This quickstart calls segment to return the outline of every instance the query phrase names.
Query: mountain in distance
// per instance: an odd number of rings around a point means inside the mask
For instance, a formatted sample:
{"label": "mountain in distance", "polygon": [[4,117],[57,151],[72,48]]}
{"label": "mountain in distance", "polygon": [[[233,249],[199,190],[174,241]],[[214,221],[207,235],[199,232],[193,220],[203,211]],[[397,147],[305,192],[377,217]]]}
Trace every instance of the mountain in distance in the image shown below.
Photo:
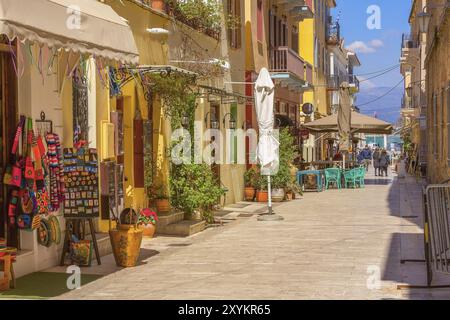
{"label": "mountain in distance", "polygon": [[370,102],[387,93],[393,87],[375,87],[361,86],[360,91],[356,96],[355,106],[363,105],[360,108],[361,113],[373,117],[376,111],[377,118],[388,122],[394,124],[396,123],[400,116],[401,105],[401,101],[404,91],[404,90],[401,84],[400,86],[396,88],[390,93],[381,99],[367,105],[363,104]]}

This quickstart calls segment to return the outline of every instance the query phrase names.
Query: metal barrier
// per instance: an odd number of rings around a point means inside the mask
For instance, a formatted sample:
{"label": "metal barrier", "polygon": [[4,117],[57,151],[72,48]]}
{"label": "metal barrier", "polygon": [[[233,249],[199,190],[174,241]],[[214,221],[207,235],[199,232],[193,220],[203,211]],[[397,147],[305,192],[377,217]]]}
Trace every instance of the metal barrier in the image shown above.
{"label": "metal barrier", "polygon": [[449,223],[450,205],[450,184],[443,184],[441,185],[431,185],[426,188],[426,208],[427,220],[425,226],[425,240],[428,245],[428,262],[436,272],[446,273],[450,274],[450,267],[449,263],[450,259],[450,227]]}

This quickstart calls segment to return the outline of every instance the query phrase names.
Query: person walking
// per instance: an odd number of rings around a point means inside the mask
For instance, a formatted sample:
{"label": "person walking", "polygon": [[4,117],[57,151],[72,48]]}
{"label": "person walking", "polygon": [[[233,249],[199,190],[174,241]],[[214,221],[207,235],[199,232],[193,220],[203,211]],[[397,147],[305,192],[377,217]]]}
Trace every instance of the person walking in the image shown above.
{"label": "person walking", "polygon": [[366,170],[367,171],[368,171],[370,164],[372,160],[372,152],[368,145],[366,145],[364,149],[361,152],[361,156],[363,159],[363,163]]}
{"label": "person walking", "polygon": [[388,174],[388,167],[390,162],[390,158],[386,150],[384,148],[381,153],[379,164],[380,168],[379,172],[380,171],[381,171],[380,176],[383,176],[383,173],[387,178]]}
{"label": "person walking", "polygon": [[375,176],[380,176],[382,175],[380,167],[381,153],[379,148],[378,147],[375,150],[374,154],[373,152],[373,164],[375,171]]}

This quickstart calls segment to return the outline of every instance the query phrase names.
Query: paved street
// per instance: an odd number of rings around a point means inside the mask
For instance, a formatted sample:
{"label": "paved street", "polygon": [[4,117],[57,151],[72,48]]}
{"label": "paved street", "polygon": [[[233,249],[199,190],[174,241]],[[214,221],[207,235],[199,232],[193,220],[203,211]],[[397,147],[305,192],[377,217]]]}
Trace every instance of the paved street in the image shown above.
{"label": "paved street", "polygon": [[[420,187],[412,177],[402,178],[379,178],[369,175],[365,189],[349,190],[331,190],[324,193],[306,193],[302,199],[281,204],[275,210],[286,219],[281,222],[257,222],[256,214],[250,217],[238,217],[222,227],[211,228],[199,235],[187,239],[173,238],[159,238],[146,241],[143,247],[144,259],[139,267],[117,271],[80,289],[59,297],[63,299],[324,299],[395,299],[410,298],[425,299],[450,297],[449,292],[437,290],[431,291],[398,290],[398,284],[425,285],[424,264],[400,264],[401,259],[422,259]],[[252,205],[247,207],[233,210],[248,212],[260,209],[260,205]],[[235,217],[240,213],[233,213],[228,216]]]}

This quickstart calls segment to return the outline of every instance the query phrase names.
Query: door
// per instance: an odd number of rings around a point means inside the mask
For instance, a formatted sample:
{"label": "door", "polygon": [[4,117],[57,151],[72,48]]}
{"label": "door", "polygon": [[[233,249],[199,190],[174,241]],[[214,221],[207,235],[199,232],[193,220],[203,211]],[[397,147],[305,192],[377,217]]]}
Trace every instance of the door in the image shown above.
{"label": "door", "polygon": [[[210,112],[211,119],[212,119],[218,122],[220,127],[221,122],[220,119],[220,105],[217,103],[211,103]],[[215,163],[214,162],[211,166],[212,171],[217,180],[217,183],[220,184],[220,165]],[[212,155],[213,159],[216,155],[215,153],[219,151],[214,149],[212,153]],[[214,142],[215,137],[211,137],[211,142]]]}
{"label": "door", "polygon": [[[17,95],[17,79],[8,45],[4,52],[0,46],[0,155],[1,181],[3,181],[3,174],[10,158],[10,151],[15,134],[17,121],[18,121],[17,112],[17,105],[16,101]],[[17,228],[14,226],[8,226],[8,218],[7,209],[9,201],[9,194],[10,190],[2,183],[0,190],[0,205],[1,209],[0,220],[0,237],[7,239],[7,246],[18,247],[19,241]],[[0,40],[0,45],[6,43],[3,38],[3,41]]]}

